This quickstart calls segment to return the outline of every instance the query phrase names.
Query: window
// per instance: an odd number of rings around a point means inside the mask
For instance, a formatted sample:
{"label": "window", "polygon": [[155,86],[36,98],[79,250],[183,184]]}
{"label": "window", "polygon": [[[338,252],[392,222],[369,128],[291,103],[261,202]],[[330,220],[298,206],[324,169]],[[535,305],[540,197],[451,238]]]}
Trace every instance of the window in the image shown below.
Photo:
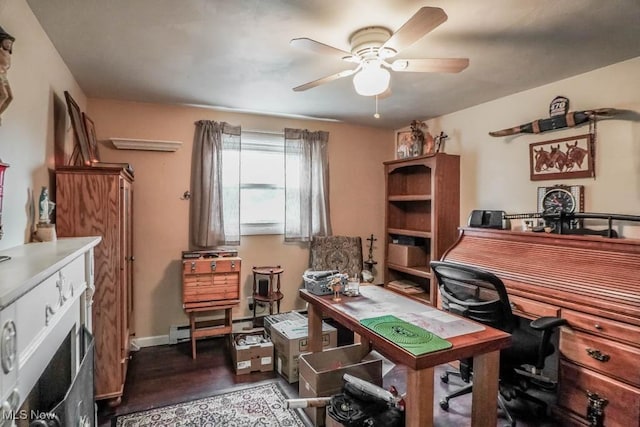
{"label": "window", "polygon": [[284,138],[283,134],[249,131],[243,131],[241,138],[240,169],[240,211],[241,235],[276,234],[284,234],[284,187]]}

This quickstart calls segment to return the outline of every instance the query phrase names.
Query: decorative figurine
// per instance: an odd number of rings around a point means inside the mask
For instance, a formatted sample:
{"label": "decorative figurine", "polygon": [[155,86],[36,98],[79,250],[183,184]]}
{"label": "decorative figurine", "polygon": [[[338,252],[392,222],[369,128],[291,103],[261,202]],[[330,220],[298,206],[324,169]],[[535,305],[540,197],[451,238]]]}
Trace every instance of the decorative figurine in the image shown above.
{"label": "decorative figurine", "polygon": [[330,285],[333,291],[333,296],[332,300],[337,302],[341,301],[340,293],[342,288],[342,277],[340,276],[341,277],[336,277],[331,281]]}
{"label": "decorative figurine", "polygon": [[418,156],[423,154],[423,145],[425,141],[425,135],[422,129],[426,126],[422,121],[413,120],[410,125],[411,135],[411,142],[412,140],[410,151],[411,149],[410,155],[411,157]]}
{"label": "decorative figurine", "polygon": [[[0,117],[11,102],[13,98],[12,92],[7,77],[7,72],[11,65],[11,57],[12,49],[15,38],[7,33],[0,26]],[[0,118],[0,125],[1,123],[1,116]]]}
{"label": "decorative figurine", "polygon": [[50,224],[51,220],[50,217],[55,207],[55,203],[54,203],[49,199],[49,195],[48,188],[43,186],[41,192],[39,200],[39,224]]}

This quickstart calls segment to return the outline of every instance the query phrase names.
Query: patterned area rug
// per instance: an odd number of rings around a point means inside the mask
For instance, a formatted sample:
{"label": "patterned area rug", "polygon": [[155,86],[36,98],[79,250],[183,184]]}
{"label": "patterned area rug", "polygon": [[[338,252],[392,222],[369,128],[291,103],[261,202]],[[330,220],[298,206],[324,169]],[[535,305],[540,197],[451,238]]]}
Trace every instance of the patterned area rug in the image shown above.
{"label": "patterned area rug", "polygon": [[285,409],[285,402],[287,398],[277,382],[273,382],[226,393],[215,396],[155,409],[118,416],[112,424],[116,427],[175,427],[180,426],[201,427],[281,427],[306,426],[301,417],[295,410]]}

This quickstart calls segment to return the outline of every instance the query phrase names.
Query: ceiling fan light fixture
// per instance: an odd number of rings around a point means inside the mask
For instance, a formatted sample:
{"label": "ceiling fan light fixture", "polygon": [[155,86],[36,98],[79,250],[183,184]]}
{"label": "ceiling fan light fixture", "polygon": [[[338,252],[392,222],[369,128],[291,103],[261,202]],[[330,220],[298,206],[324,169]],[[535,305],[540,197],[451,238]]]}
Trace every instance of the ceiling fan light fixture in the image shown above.
{"label": "ceiling fan light fixture", "polygon": [[354,88],[359,95],[366,96],[373,96],[378,95],[386,91],[389,86],[390,78],[390,73],[385,69],[380,66],[380,63],[366,64],[362,70],[355,75],[353,79]]}

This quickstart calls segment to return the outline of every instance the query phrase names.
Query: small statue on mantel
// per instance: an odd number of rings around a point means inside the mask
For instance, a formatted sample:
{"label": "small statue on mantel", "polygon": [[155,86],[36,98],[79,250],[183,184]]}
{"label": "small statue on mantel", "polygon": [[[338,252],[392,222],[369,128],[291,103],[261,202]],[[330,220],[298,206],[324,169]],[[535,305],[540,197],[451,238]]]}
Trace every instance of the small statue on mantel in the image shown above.
{"label": "small statue on mantel", "polygon": [[55,207],[55,203],[54,203],[49,199],[49,195],[48,188],[43,186],[41,192],[39,200],[39,225],[48,224],[52,223],[50,217]]}
{"label": "small statue on mantel", "polygon": [[49,193],[48,188],[43,186],[41,192],[39,199],[39,209],[38,222],[33,237],[35,241],[42,242],[48,242],[57,240],[55,225],[51,223],[51,215],[56,205],[49,198]]}

